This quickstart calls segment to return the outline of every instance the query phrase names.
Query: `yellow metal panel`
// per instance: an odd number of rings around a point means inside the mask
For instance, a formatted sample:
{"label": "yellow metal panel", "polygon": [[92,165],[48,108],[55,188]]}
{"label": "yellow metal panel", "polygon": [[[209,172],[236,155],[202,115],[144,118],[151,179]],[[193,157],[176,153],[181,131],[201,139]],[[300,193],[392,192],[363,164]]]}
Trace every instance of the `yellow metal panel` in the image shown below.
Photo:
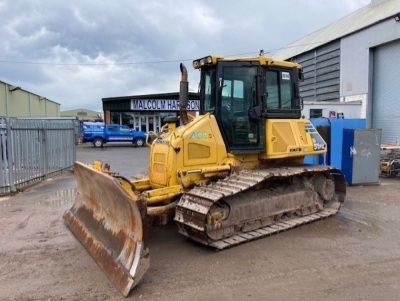
{"label": "yellow metal panel", "polygon": [[176,185],[174,186],[164,187],[162,188],[150,190],[146,192],[145,191],[146,201],[149,204],[153,204],[172,200],[173,198],[183,193],[183,187],[180,185]]}
{"label": "yellow metal panel", "polygon": [[305,126],[305,124],[303,120],[299,120],[297,123],[297,128],[299,132],[300,136],[299,137],[302,143],[307,146],[310,142],[306,133]]}
{"label": "yellow metal panel", "polygon": [[188,143],[188,159],[192,160],[195,159],[201,159],[210,158],[211,154],[210,153],[210,146],[202,145],[198,143]]}
{"label": "yellow metal panel", "polygon": [[[155,140],[151,147],[151,153],[149,167],[149,174],[150,182],[153,188],[158,188],[183,184],[183,180],[189,183],[198,183],[205,180],[205,176],[200,171],[204,168],[219,166],[229,161],[224,142],[218,127],[215,117],[209,114],[207,114],[196,118],[185,126],[181,126],[162,135],[159,139]],[[185,177],[178,177],[178,171]]]}
{"label": "yellow metal panel", "polygon": [[184,142],[184,169],[188,167],[193,168],[194,165],[199,167],[210,164],[214,165],[222,161],[222,157],[226,157],[226,152],[224,143],[214,116],[207,114],[196,119],[196,122],[189,123],[185,128],[185,131],[181,134]]}
{"label": "yellow metal panel", "polygon": [[164,174],[166,170],[165,169],[165,164],[155,163],[153,165],[153,171],[155,172]]}
{"label": "yellow metal panel", "polygon": [[131,181],[131,183],[137,191],[142,191],[146,190],[151,189],[151,187],[149,179],[145,178],[147,179],[137,180]]}
{"label": "yellow metal panel", "polygon": [[278,122],[272,123],[272,133],[271,140],[273,143],[273,152],[276,153],[283,152],[287,152],[289,146],[295,146],[296,142],[293,130],[290,121],[281,121],[283,122]]}
{"label": "yellow metal panel", "polygon": [[302,157],[308,155],[322,154],[326,152],[326,144],[312,125],[307,119],[271,119],[266,121],[266,154],[260,155],[260,159],[274,159],[294,157]]}
{"label": "yellow metal panel", "polygon": [[165,186],[169,183],[167,183],[166,167],[168,151],[169,150],[168,145],[159,144],[153,143],[151,147],[152,148],[150,161],[149,162],[149,175],[152,184],[159,186]]}
{"label": "yellow metal panel", "polygon": [[165,163],[165,160],[166,154],[162,153],[155,153],[154,156],[154,162]]}

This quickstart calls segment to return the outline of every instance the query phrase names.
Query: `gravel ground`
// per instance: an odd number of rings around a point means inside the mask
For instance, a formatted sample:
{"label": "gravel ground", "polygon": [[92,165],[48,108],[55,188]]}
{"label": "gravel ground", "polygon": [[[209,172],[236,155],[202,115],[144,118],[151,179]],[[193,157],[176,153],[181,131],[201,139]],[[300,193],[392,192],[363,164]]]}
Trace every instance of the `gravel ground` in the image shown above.
{"label": "gravel ground", "polygon": [[[151,268],[127,299],[134,300],[342,300],[400,300],[400,178],[390,179],[382,178],[379,186],[358,186],[348,187],[347,198],[343,207],[337,215],[275,235],[219,252],[211,250],[186,239],[177,233],[175,225],[151,228],[150,233]],[[0,198],[0,300],[124,300],[91,258],[69,231],[62,220],[62,214],[73,204],[76,182],[71,172],[66,172],[60,176],[45,181],[13,196]],[[108,146],[103,149],[95,149],[87,145],[78,145],[77,160],[90,164],[94,158],[109,162],[113,170],[119,171],[125,177],[146,173],[149,149],[123,146]]]}

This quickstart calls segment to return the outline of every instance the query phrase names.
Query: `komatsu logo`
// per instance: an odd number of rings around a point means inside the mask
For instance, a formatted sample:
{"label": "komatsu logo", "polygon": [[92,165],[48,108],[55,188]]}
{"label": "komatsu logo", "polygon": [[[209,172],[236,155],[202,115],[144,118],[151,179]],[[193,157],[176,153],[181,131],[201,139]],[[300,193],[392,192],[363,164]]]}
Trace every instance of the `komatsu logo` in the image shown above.
{"label": "komatsu logo", "polygon": [[169,145],[169,141],[168,140],[156,139],[155,142],[156,144],[160,144]]}

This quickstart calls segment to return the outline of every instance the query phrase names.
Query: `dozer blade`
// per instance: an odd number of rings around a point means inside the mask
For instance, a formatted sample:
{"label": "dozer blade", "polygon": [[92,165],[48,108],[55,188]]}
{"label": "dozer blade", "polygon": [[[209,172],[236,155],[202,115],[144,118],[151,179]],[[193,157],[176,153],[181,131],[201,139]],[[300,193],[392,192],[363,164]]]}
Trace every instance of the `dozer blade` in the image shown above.
{"label": "dozer blade", "polygon": [[73,233],[118,290],[126,297],[129,293],[138,283],[149,267],[150,262],[147,237],[146,204],[138,199],[134,199],[123,189],[118,180],[81,163],[75,162],[74,171],[77,181],[77,195],[74,205],[62,216]]}

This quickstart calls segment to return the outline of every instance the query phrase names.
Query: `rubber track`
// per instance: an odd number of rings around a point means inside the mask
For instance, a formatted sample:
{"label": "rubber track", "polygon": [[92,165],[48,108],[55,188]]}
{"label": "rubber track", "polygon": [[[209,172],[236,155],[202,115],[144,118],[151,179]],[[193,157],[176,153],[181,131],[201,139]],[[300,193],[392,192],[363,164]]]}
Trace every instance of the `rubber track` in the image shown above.
{"label": "rubber track", "polygon": [[266,170],[243,170],[224,179],[211,183],[206,186],[196,187],[185,193],[177,204],[175,220],[177,222],[180,233],[194,240],[220,250],[266,236],[281,232],[301,225],[333,215],[339,210],[341,203],[338,202],[337,206],[326,208],[316,213],[296,218],[286,219],[270,225],[252,231],[239,233],[230,237],[217,240],[212,240],[208,237],[204,226],[199,226],[206,223],[207,214],[212,205],[224,197],[228,197],[251,188],[265,180],[276,179],[309,174],[324,173],[332,171],[331,167],[325,166],[302,166],[300,167],[269,168]]}

